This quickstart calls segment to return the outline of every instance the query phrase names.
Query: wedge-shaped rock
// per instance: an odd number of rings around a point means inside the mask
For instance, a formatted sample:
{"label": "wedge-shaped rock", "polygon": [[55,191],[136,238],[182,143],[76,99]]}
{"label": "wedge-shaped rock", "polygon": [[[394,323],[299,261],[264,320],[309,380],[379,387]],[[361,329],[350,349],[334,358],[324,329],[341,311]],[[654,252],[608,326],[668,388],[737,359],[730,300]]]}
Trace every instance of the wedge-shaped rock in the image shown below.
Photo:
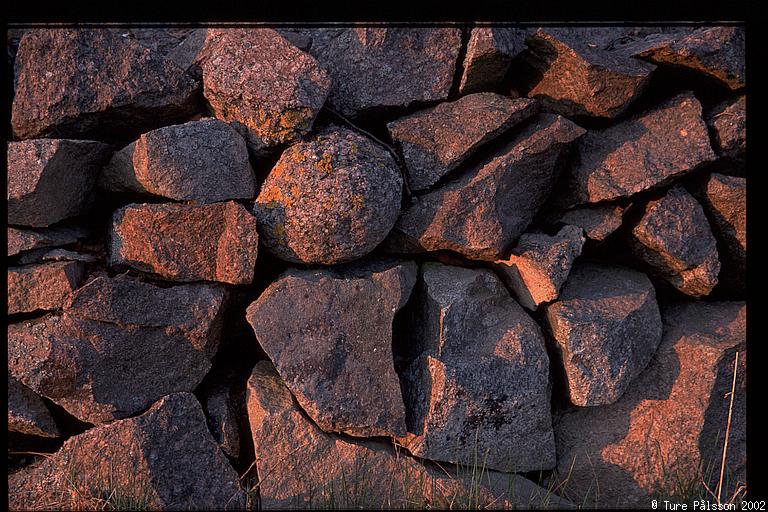
{"label": "wedge-shaped rock", "polygon": [[585,116],[612,119],[625,111],[644,89],[655,66],[634,59],[629,52],[613,48],[613,42],[625,36],[626,31],[618,27],[605,28],[564,27],[560,28],[540,28],[526,39],[532,57],[531,62],[541,76],[528,93],[529,97],[537,98],[550,110],[569,117]]}
{"label": "wedge-shaped rock", "polygon": [[16,62],[16,88],[12,111],[12,125],[15,136],[24,139],[40,137],[97,138],[101,140],[132,137],[138,134],[191,116],[197,108],[199,85],[174,64],[130,38],[123,36],[125,30],[105,28],[37,29],[28,31],[21,41]]}
{"label": "wedge-shaped rock", "polygon": [[286,149],[262,186],[253,210],[258,218],[263,243],[273,254],[287,261],[327,265],[345,262],[362,257],[374,249],[387,235],[392,228],[400,211],[402,195],[402,178],[394,158],[384,149],[369,139],[350,130],[332,127],[321,132],[305,142],[296,144]]}
{"label": "wedge-shaped rock", "polygon": [[482,27],[471,30],[463,65],[463,70],[459,90],[460,94],[466,94],[491,90],[501,85],[514,57],[525,49],[526,29],[495,27]]}
{"label": "wedge-shaped rock", "polygon": [[455,251],[469,258],[493,261],[505,256],[511,245],[524,231],[549,195],[559,172],[559,160],[569,143],[585,133],[584,129],[557,115],[544,114],[536,117],[526,129],[494,156],[470,169],[458,179],[424,195],[414,197],[410,206],[404,210],[395,228],[415,250],[428,251],[447,249]]}
{"label": "wedge-shaped rock", "polygon": [[745,36],[743,27],[720,26],[716,27],[703,27],[691,33],[682,33],[677,37],[661,38],[657,44],[638,52],[637,56],[659,65],[684,68],[695,71],[718,81],[732,90],[741,89],[745,84]]}
{"label": "wedge-shaped rock", "polygon": [[519,303],[528,309],[534,310],[542,303],[555,300],[571,269],[574,260],[580,255],[585,239],[581,228],[574,226],[564,226],[554,237],[541,233],[531,233],[522,235],[513,249],[510,258],[497,261],[495,266],[504,280],[512,289]]}
{"label": "wedge-shaped rock", "polygon": [[331,83],[329,76],[314,58],[298,49],[272,29],[265,28],[207,29],[204,46],[197,61],[201,67],[205,97],[218,118],[228,122],[236,121],[248,128],[257,141],[266,146],[271,146],[295,141],[311,130],[315,118],[326,99]]}
{"label": "wedge-shaped rock", "polygon": [[576,143],[578,157],[568,176],[568,192],[561,202],[568,206],[583,203],[591,203],[631,196],[639,192],[663,185],[704,163],[715,160],[716,156],[711,147],[706,125],[702,118],[702,110],[699,101],[690,93],[681,93],[651,110],[602,130],[591,130]]}
{"label": "wedge-shaped rock", "polygon": [[734,289],[744,291],[746,284],[747,235],[746,230],[747,215],[746,179],[713,173],[707,180],[701,199],[712,229],[717,238],[721,243],[720,257],[723,261],[723,271],[718,278]]}
{"label": "wedge-shaped rock", "polygon": [[221,383],[205,390],[202,399],[202,403],[212,435],[220,448],[231,459],[237,460],[240,455],[240,428],[241,418],[245,418],[243,404],[244,397],[242,389],[236,390],[234,386],[227,383]]}
{"label": "wedge-shaped rock", "polygon": [[58,452],[42,461],[8,476],[9,508],[17,510],[72,509],[77,510],[99,509],[106,503],[124,508],[162,510],[207,510],[244,509],[245,501],[237,474],[217,447],[208,430],[200,405],[192,393],[173,393],[156,402],[148,411],[139,416],[96,427],[67,440]]}
{"label": "wedge-shaped rock", "polygon": [[484,470],[482,476],[472,478],[470,468],[462,468],[458,471],[423,466],[389,443],[351,439],[323,432],[305,416],[269,362],[263,361],[256,365],[248,382],[247,395],[248,411],[256,458],[256,467],[261,481],[259,490],[263,509],[348,508],[388,509],[433,507],[438,508],[467,508],[471,506],[519,508],[573,508],[573,504],[561,499],[520,476]]}
{"label": "wedge-shaped rock", "polygon": [[8,373],[8,431],[42,437],[60,437],[60,432],[49,410],[41,398],[29,388],[17,381]]}
{"label": "wedge-shaped rock", "polygon": [[109,260],[111,266],[128,266],[172,281],[218,281],[231,284],[249,284],[253,281],[258,247],[258,235],[256,219],[246,208],[235,202],[226,202],[199,206],[179,204],[132,204],[118,210],[113,214]]}
{"label": "wedge-shaped rock", "polygon": [[154,195],[178,201],[191,201],[197,203],[209,203],[231,199],[246,199],[255,197],[255,180],[245,141],[237,131],[224,122],[214,119],[206,119],[157,129],[144,134],[136,141],[115,154],[99,176],[99,188],[112,191]]}
{"label": "wedge-shaped rock", "polygon": [[57,139],[38,139],[34,140],[8,143],[7,166],[8,223],[37,227],[44,227],[64,219],[81,214],[89,205],[92,190],[101,167],[111,151],[110,146],[98,142]]}
{"label": "wedge-shaped rock", "polygon": [[[646,508],[652,497],[675,495],[677,482],[704,482],[711,489],[717,489],[729,410],[735,358],[738,350],[739,357],[722,496],[732,497],[738,481],[745,482],[746,442],[746,375],[746,307],[744,303],[716,303],[696,302],[676,306],[664,312],[664,337],[655,356],[647,368],[617,403],[607,406],[575,410],[564,414],[556,426],[559,476],[565,481],[563,493],[588,508]],[[599,492],[594,483],[600,481]]]}
{"label": "wedge-shaped rock", "polygon": [[611,267],[587,263],[575,265],[557,301],[545,307],[546,324],[556,343],[565,369],[569,397],[572,403],[579,406],[598,406],[616,402],[647,365],[660,343],[662,334],[661,319],[653,285],[645,275],[637,271],[619,267]]}
{"label": "wedge-shaped rock", "polygon": [[412,454],[432,460],[471,465],[475,454],[482,458],[486,467],[494,470],[523,472],[553,468],[555,463],[555,449],[550,412],[549,362],[542,334],[536,322],[511,298],[501,282],[492,271],[468,269],[427,262],[422,268],[415,308],[410,318],[411,348],[415,356],[404,372],[403,385],[409,434],[401,441]]}
{"label": "wedge-shaped rock", "polygon": [[39,310],[47,311],[60,309],[68,305],[72,292],[79,286],[84,274],[84,268],[82,262],[67,261],[37,264],[8,268],[8,314],[35,312]]}
{"label": "wedge-shaped rock", "polygon": [[328,100],[331,107],[346,116],[354,116],[362,112],[386,109],[403,109],[418,103],[446,100],[451,89],[461,44],[461,31],[457,28],[370,28],[359,27],[336,29],[327,28],[306,30],[306,34],[311,38],[310,52],[331,75],[333,83]]}
{"label": "wedge-shaped rock", "polygon": [[538,102],[526,98],[514,100],[494,93],[480,93],[464,96],[457,101],[444,103],[389,123],[388,127],[391,137],[401,150],[408,172],[408,180],[411,190],[422,190],[428,188],[462,163],[481,146],[515,125],[537,113]]}
{"label": "wedge-shaped rock", "polygon": [[716,106],[706,117],[707,123],[713,134],[713,146],[719,155],[737,159],[743,158],[746,148],[746,96],[742,95],[734,100],[728,100]]}
{"label": "wedge-shaped rock", "polygon": [[667,191],[666,195],[658,200],[649,202],[645,208],[644,215],[631,231],[630,243],[634,252],[681,292],[696,297],[707,296],[717,283],[720,269],[720,263],[715,239],[701,205],[680,184]]}
{"label": "wedge-shaped rock", "polygon": [[47,249],[43,248],[38,250],[30,251],[18,257],[17,262],[20,265],[26,265],[30,264],[57,261],[91,263],[96,262],[100,260],[99,256],[89,253],[72,251],[60,248],[56,249]]}
{"label": "wedge-shaped rock", "polygon": [[43,229],[20,229],[9,227],[7,228],[8,256],[14,256],[20,253],[27,251],[49,247],[70,245],[89,235],[89,230],[82,227],[74,227],[60,226],[56,227]]}
{"label": "wedge-shaped rock", "polygon": [[583,229],[584,233],[588,239],[599,242],[604,240],[617,229],[621,226],[626,206],[597,205],[597,206],[576,208],[569,210],[562,214],[555,214],[551,219],[556,223],[577,226]]}
{"label": "wedge-shaped rock", "polygon": [[392,355],[392,324],[395,314],[407,301],[416,279],[416,263],[378,262],[335,270],[290,270],[270,286],[247,310],[247,317],[260,343],[305,411],[324,430],[360,436],[405,435],[405,410]]}
{"label": "wedge-shaped rock", "polygon": [[38,320],[9,325],[9,370],[14,377],[37,393],[56,402],[77,418],[95,424],[129,416],[143,410],[160,397],[176,391],[193,391],[211,367],[210,361],[218,348],[225,295],[224,290],[216,286],[199,284],[162,288],[127,277],[109,278],[102,276],[91,281],[75,292],[70,308],[59,315],[49,315]]}

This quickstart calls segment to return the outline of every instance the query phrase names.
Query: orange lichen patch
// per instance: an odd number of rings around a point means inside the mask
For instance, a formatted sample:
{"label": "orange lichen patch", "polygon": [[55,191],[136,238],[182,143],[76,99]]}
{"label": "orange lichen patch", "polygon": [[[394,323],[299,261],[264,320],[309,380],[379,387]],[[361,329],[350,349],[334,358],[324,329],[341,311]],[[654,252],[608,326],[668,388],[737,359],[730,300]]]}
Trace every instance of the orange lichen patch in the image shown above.
{"label": "orange lichen patch", "polygon": [[316,165],[317,169],[326,174],[330,174],[333,170],[333,155],[325,151],[321,156],[319,160]]}
{"label": "orange lichen patch", "polygon": [[358,209],[362,208],[364,205],[364,196],[361,194],[352,194],[351,197],[351,201],[354,207]]}
{"label": "orange lichen patch", "polygon": [[273,235],[277,238],[284,238],[285,236],[285,226],[281,223],[275,223],[273,229]]}
{"label": "orange lichen patch", "polygon": [[277,206],[290,207],[293,203],[293,197],[290,195],[285,195],[276,185],[271,187],[265,188],[259,198],[259,203],[271,209],[279,207]]}

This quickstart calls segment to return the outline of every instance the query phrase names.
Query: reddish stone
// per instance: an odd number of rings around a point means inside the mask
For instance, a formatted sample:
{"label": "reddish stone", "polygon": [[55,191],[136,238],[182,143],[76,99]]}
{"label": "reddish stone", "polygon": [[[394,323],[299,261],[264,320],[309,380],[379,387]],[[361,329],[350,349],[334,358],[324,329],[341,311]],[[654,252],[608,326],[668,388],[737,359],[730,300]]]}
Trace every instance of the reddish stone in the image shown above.
{"label": "reddish stone", "polygon": [[47,311],[59,309],[68,306],[73,291],[79,286],[84,274],[84,267],[82,263],[73,261],[63,261],[8,268],[8,314],[35,312],[39,310]]}
{"label": "reddish stone", "polygon": [[743,158],[746,148],[746,96],[742,95],[734,100],[728,100],[714,107],[706,117],[707,123],[713,134],[713,146],[719,155],[735,159]]}
{"label": "reddish stone", "polygon": [[61,435],[59,430],[49,410],[41,398],[29,388],[19,382],[8,373],[8,431],[34,436],[55,438]]}
{"label": "reddish stone", "polygon": [[179,281],[218,281],[231,284],[247,284],[253,281],[257,255],[258,237],[255,217],[236,201],[198,206],[179,204],[133,204],[117,210],[113,216],[109,262],[111,266],[126,266],[170,280]]}
{"label": "reddish stone", "polygon": [[28,251],[54,246],[64,246],[76,243],[80,239],[85,238],[89,235],[89,231],[85,228],[79,227],[70,227],[63,226],[54,228],[40,229],[22,229],[7,227],[8,247],[8,256],[13,256]]}
{"label": "reddish stone", "polygon": [[524,29],[496,27],[482,27],[471,30],[463,65],[463,70],[459,88],[460,94],[465,94],[493,90],[501,84],[509,68],[513,58],[526,48],[525,39],[528,30]]}

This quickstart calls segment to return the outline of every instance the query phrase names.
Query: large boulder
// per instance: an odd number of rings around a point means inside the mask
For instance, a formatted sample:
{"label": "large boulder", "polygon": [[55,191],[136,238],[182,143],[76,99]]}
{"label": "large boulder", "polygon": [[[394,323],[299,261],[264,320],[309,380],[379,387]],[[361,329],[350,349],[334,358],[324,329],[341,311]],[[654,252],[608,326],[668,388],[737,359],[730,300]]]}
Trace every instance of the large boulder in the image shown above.
{"label": "large boulder", "polygon": [[110,146],[98,142],[58,139],[38,139],[29,141],[9,142],[7,148],[7,191],[8,223],[36,227],[45,227],[64,219],[84,213],[92,198],[91,193],[101,167],[111,152]]}
{"label": "large boulder", "polygon": [[369,440],[353,439],[323,432],[306,417],[269,362],[263,361],[256,365],[248,382],[247,399],[251,433],[256,454],[256,469],[260,478],[259,492],[263,509],[338,508],[342,509],[457,508],[573,508],[573,504],[561,499],[519,475],[499,473],[478,465],[471,468],[436,468],[418,463],[395,445]]}
{"label": "large boulder", "polygon": [[526,29],[500,27],[478,27],[471,30],[464,59],[461,80],[459,86],[459,93],[463,95],[477,92],[494,90],[501,85],[510,66],[513,58],[526,48],[525,41]]}
{"label": "large boulder", "polygon": [[197,109],[199,85],[180,68],[160,55],[124,35],[124,29],[103,28],[32,29],[22,38],[16,58],[16,90],[12,108],[12,123],[14,135],[22,139],[41,137],[124,139],[163,125],[179,121],[192,115]]}
{"label": "large boulder", "polygon": [[59,429],[48,408],[43,401],[40,396],[14,378],[8,373],[8,431],[41,437],[53,438],[61,436]]}
{"label": "large boulder", "polygon": [[626,30],[618,27],[605,28],[565,27],[548,27],[539,29],[525,40],[529,48],[529,59],[539,76],[527,96],[539,99],[551,111],[570,117],[594,117],[612,119],[624,112],[640,94],[648,83],[655,66],[635,59],[620,46],[614,48],[616,41],[626,36]]}
{"label": "large boulder", "polygon": [[95,424],[129,416],[142,410],[161,397],[173,392],[194,390],[211,367],[211,360],[218,349],[226,291],[215,285],[193,284],[162,288],[124,276],[113,278],[101,276],[92,280],[75,292],[71,306],[62,313],[11,325],[8,329],[8,357],[10,374],[37,393],[50,399],[81,420]]}
{"label": "large boulder", "polygon": [[224,122],[214,119],[204,119],[183,124],[163,127],[144,134],[136,141],[115,154],[99,176],[99,187],[106,190],[158,196],[178,201],[188,201],[198,203],[209,203],[231,199],[249,199],[255,197],[255,180],[245,141],[237,131]]}
{"label": "large boulder", "polygon": [[745,85],[745,35],[743,27],[729,26],[716,26],[714,27],[703,27],[692,32],[686,32],[661,38],[635,54],[639,57],[660,66],[667,66],[691,70],[713,79],[732,90],[742,89]]}
{"label": "large boulder", "polygon": [[341,432],[358,436],[401,436],[405,434],[405,408],[402,400],[399,380],[393,363],[392,336],[394,314],[407,302],[416,279],[416,264],[379,262],[335,270],[290,270],[269,286],[247,310],[246,314],[260,344],[273,362],[285,382],[308,415],[325,431]]}
{"label": "large boulder", "polygon": [[733,496],[737,482],[745,483],[746,441],[746,305],[742,303],[716,303],[696,302],[677,305],[664,311],[664,335],[657,352],[648,367],[615,404],[599,407],[578,409],[566,412],[556,424],[559,475],[563,482],[561,494],[589,508],[644,508],[657,496],[675,496],[681,485],[694,484],[698,489],[703,483],[716,490],[723,453],[723,443],[728,424],[735,357],[739,355],[722,496],[727,499]]}
{"label": "large boulder", "polygon": [[525,129],[495,154],[469,169],[458,178],[426,194],[414,197],[397,221],[396,232],[405,240],[403,244],[408,250],[419,251],[453,250],[469,258],[491,261],[504,257],[514,241],[523,233],[551,192],[559,172],[558,164],[564,151],[572,141],[586,132],[561,116],[544,114],[535,117]]}
{"label": "large boulder", "polygon": [[526,233],[519,238],[509,258],[495,262],[494,267],[512,290],[520,304],[530,310],[535,310],[539,305],[556,299],[569,274],[574,261],[581,253],[585,238],[580,227],[568,225],[563,227],[557,234],[552,236],[541,233]]}
{"label": "large boulder", "polygon": [[330,128],[317,134],[307,141],[296,144],[285,150],[263,184],[254,206],[254,212],[259,220],[260,232],[264,245],[279,258],[294,262],[329,265],[358,259],[373,250],[387,235],[392,228],[399,214],[402,197],[402,179],[399,168],[391,154],[371,140],[348,129]]}
{"label": "large boulder", "polygon": [[550,410],[550,384],[549,361],[543,336],[538,325],[512,298],[492,271],[484,269],[468,269],[427,262],[422,266],[415,304],[408,327],[410,334],[408,344],[412,359],[403,372],[403,386],[409,434],[400,442],[413,454],[430,460],[469,465],[481,459],[486,468],[508,472],[522,472],[551,469],[555,464],[555,449]]}
{"label": "large boulder", "polygon": [[109,261],[110,266],[127,266],[166,279],[176,281],[217,281],[232,284],[248,284],[253,282],[258,248],[257,219],[243,206],[233,201],[203,205],[169,204],[132,204],[115,211],[112,221]]}
{"label": "large boulder", "polygon": [[660,199],[648,203],[641,218],[631,231],[630,242],[633,252],[648,264],[681,292],[694,297],[707,296],[718,282],[718,276],[721,267],[718,254],[716,241],[701,205],[680,184],[671,189]]}
{"label": "large boulder", "polygon": [[66,441],[59,451],[39,462],[10,475],[8,479],[9,507],[15,510],[37,510],[52,509],[95,510],[103,507],[138,510],[209,510],[242,509],[246,503],[237,474],[220,451],[207,429],[201,406],[191,393],[173,393],[161,399],[141,415],[93,428]]}
{"label": "large boulder", "polygon": [[597,406],[616,402],[648,364],[661,341],[662,331],[661,319],[653,285],[645,275],[634,270],[586,263],[575,266],[557,301],[545,307],[545,322],[556,343],[565,371],[569,400],[577,406]]}
{"label": "large boulder", "polygon": [[716,173],[712,173],[707,179],[703,188],[700,192],[700,199],[713,231],[720,244],[719,256],[723,265],[718,280],[723,282],[730,287],[743,292],[746,286],[747,240],[747,215],[746,178],[728,176]]}
{"label": "large boulder", "polygon": [[453,81],[461,44],[461,31],[457,28],[410,28],[402,27],[390,28],[356,27],[352,28],[320,28],[308,29],[303,33],[311,39],[309,51],[331,75],[332,81],[328,102],[331,107],[345,116],[355,116],[361,113],[391,109],[401,110],[419,103],[442,101],[448,97]]}
{"label": "large boulder", "polygon": [[60,309],[68,305],[72,293],[79,285],[84,275],[84,267],[81,262],[71,261],[61,261],[8,268],[8,314],[29,313],[40,310],[45,311]]}
{"label": "large boulder", "polygon": [[716,156],[711,147],[707,127],[702,118],[702,106],[692,93],[681,93],[652,109],[603,129],[591,130],[576,143],[577,158],[567,177],[565,194],[558,199],[566,206],[612,200],[631,196],[639,192],[661,186],[707,162],[714,161]]}
{"label": "large boulder", "polygon": [[273,30],[268,28],[227,28],[207,30],[203,48],[196,60],[201,69],[205,97],[218,119],[237,122],[246,127],[255,141],[255,145],[270,146],[293,142],[311,130],[315,118],[326,99],[331,83],[328,74],[313,57],[301,51]]}
{"label": "large boulder", "polygon": [[526,98],[514,100],[494,93],[480,93],[464,96],[453,102],[446,102],[388,123],[389,133],[401,151],[408,170],[408,183],[411,190],[417,191],[427,189],[460,165],[482,145],[537,113],[538,102]]}

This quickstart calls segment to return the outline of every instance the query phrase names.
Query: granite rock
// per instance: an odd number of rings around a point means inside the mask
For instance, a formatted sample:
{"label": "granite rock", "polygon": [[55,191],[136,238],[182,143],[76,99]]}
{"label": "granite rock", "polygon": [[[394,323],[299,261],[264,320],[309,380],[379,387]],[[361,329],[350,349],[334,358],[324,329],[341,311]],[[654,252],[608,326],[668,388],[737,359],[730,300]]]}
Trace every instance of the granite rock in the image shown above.
{"label": "granite rock", "polygon": [[36,311],[47,311],[61,309],[69,304],[72,293],[79,285],[84,275],[84,267],[81,262],[69,261],[63,261],[12,267],[8,267],[8,314],[29,313]]}

